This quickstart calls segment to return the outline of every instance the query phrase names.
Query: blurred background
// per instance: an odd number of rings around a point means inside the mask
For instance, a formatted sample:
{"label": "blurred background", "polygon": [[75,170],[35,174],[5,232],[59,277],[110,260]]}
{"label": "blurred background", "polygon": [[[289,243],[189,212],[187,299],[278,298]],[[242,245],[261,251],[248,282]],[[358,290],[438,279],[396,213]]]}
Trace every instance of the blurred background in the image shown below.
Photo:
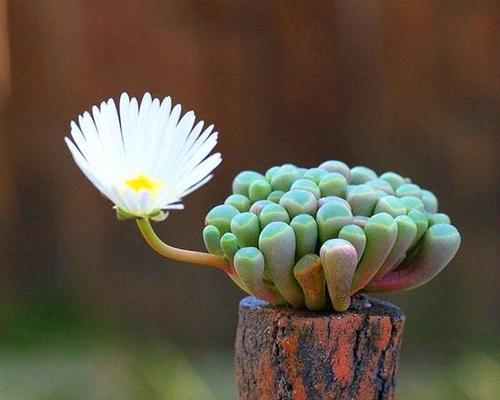
{"label": "blurred background", "polygon": [[265,170],[272,165],[288,162],[312,167],[327,159],[340,159],[352,166],[362,164],[381,172],[393,169],[438,194],[441,209],[449,214],[464,236],[460,253],[437,279],[415,291],[385,297],[403,307],[408,316],[397,390],[399,399],[496,399],[500,392],[500,323],[498,213],[500,82],[499,77],[500,9],[498,1],[302,1],[82,0],[0,1],[0,399],[235,399],[232,357],[239,299],[244,295],[222,272],[162,259],[144,244],[133,222],[117,222],[109,202],[100,196],[75,166],[63,142],[71,120],[92,105],[125,91],[139,97],[147,90],[157,97],[171,96],[186,109],[195,109],[198,117],[214,123],[221,134],[218,148],[225,158],[211,183],[186,198],[184,212],[174,212],[157,230],[171,244],[202,250],[201,232],[205,213],[229,194],[232,178],[241,169]]}

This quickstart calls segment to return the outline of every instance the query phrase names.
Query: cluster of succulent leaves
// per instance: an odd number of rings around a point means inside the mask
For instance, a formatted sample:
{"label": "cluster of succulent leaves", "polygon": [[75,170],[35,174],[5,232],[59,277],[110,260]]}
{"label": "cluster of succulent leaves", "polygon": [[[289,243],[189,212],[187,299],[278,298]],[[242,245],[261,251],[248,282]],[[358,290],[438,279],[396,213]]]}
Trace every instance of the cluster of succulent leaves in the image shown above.
{"label": "cluster of succulent leaves", "polygon": [[326,161],[318,167],[306,169],[287,164],[270,168],[264,175],[254,171],[243,171],[235,177],[232,187],[233,193],[223,203],[210,210],[206,217],[203,238],[208,252],[224,257],[230,265],[227,271],[232,280],[250,294],[274,304],[288,304],[294,307],[320,310],[332,306],[337,311],[345,311],[350,305],[352,295],[362,290],[382,292],[408,290],[424,284],[440,272],[455,255],[460,244],[460,236],[447,215],[438,212],[438,201],[434,194],[393,172],[386,172],[379,176],[371,169],[360,166],[350,168],[342,161]]}

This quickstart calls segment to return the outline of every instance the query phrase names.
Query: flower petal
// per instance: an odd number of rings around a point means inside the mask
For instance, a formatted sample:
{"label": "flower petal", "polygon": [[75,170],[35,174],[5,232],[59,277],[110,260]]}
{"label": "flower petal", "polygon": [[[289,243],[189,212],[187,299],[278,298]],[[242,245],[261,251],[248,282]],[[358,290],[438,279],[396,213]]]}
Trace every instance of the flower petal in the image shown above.
{"label": "flower petal", "polygon": [[182,115],[181,105],[173,105],[170,97],[166,97],[161,101],[145,93],[139,105],[137,98],[130,98],[126,92],[120,96],[118,110],[112,98],[92,108],[92,114],[86,111],[78,118],[78,122],[71,122],[71,139],[65,139],[76,163],[89,180],[120,209],[130,215],[158,220],[166,218],[167,213],[163,211],[157,215],[158,210],[183,209],[182,198],[202,186],[212,178],[212,171],[222,161],[219,153],[208,156],[217,143],[217,132],[213,132],[213,124],[204,129],[204,121],[197,122],[194,112],[190,111]]}

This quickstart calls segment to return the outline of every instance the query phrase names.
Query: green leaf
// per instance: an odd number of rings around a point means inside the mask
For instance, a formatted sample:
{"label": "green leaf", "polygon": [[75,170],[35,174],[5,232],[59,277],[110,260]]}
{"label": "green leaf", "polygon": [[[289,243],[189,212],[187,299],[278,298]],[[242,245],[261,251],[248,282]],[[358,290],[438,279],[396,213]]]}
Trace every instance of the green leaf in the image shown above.
{"label": "green leaf", "polygon": [[259,218],[254,214],[250,212],[245,212],[235,215],[231,221],[230,226],[231,232],[236,236],[241,247],[248,247],[257,246],[258,242],[258,238],[260,233],[260,227]]}
{"label": "green leaf", "polygon": [[324,169],[315,167],[316,168],[311,168],[309,169],[305,172],[303,177],[312,181],[317,184],[319,184],[321,177],[327,174],[329,172]]}
{"label": "green leaf", "polygon": [[379,280],[370,283],[367,287],[368,290],[381,292],[410,290],[420,286],[426,283],[442,271],[453,258],[457,252],[460,246],[461,238],[459,232],[453,225],[445,224],[437,224],[430,227],[426,232],[420,244],[414,251],[398,268],[398,269],[387,274]]}
{"label": "green leaf", "polygon": [[272,222],[276,222],[279,221],[284,222],[288,224],[290,221],[290,217],[288,213],[285,208],[278,204],[270,203],[263,208],[259,216],[260,225],[262,229],[266,226]]}
{"label": "green leaf", "polygon": [[304,305],[304,298],[301,289],[293,275],[293,268],[295,264],[295,254],[296,248],[295,235],[293,229],[287,224],[283,222],[270,222],[262,231],[259,238],[259,247],[264,256],[266,264],[266,269],[268,269],[273,282],[280,293],[291,305],[298,308]]}
{"label": "green leaf", "polygon": [[430,215],[429,220],[429,226],[431,226],[437,224],[450,224],[450,219],[448,215],[443,213],[438,213]]}
{"label": "green leaf", "polygon": [[238,251],[240,246],[237,237],[233,233],[229,232],[223,235],[220,240],[220,246],[225,257],[229,261],[232,266],[235,253]]}
{"label": "green leaf", "polygon": [[320,310],[326,307],[326,294],[325,279],[319,255],[314,254],[308,254],[304,256],[295,264],[293,272],[296,279],[304,292],[305,304],[308,309],[313,310]]}
{"label": "green leaf", "polygon": [[340,173],[336,172],[331,172],[322,176],[319,185],[322,197],[329,196],[333,196],[346,197],[347,181],[344,175]]}
{"label": "green leaf", "polygon": [[380,213],[371,217],[364,229],[367,241],[364,253],[356,270],[353,280],[351,291],[355,293],[364,287],[375,275],[383,264],[392,249],[397,237],[397,225],[393,217],[386,213]]}
{"label": "green leaf", "polygon": [[219,230],[213,225],[209,225],[204,228],[203,233],[203,240],[206,247],[209,253],[221,256],[224,255],[220,245],[220,239],[221,239]]}
{"label": "green leaf", "polygon": [[341,312],[349,308],[351,300],[350,294],[352,281],[356,268],[358,256],[354,247],[350,242],[342,239],[330,239],[323,244],[320,250],[320,255],[321,261],[325,275],[328,291],[334,310]]}
{"label": "green leaf", "polygon": [[253,202],[260,200],[264,200],[268,197],[271,192],[271,186],[266,179],[257,179],[252,182],[249,187],[249,199]]}
{"label": "green leaf", "polygon": [[233,206],[241,212],[244,212],[249,211],[251,203],[249,199],[245,196],[240,194],[233,194],[229,196],[225,200],[224,204]]}
{"label": "green leaf", "polygon": [[300,259],[307,254],[316,252],[318,233],[318,229],[316,221],[310,214],[300,214],[293,218],[290,224],[295,233],[296,241],[296,259]]}
{"label": "green leaf", "polygon": [[389,195],[394,195],[394,191],[390,183],[385,180],[381,178],[376,178],[365,183],[367,184],[374,188],[374,189],[382,191]]}
{"label": "green leaf", "polygon": [[429,225],[428,218],[422,211],[417,210],[413,209],[415,210],[411,210],[408,214],[409,217],[412,218],[416,225],[417,229],[417,233],[410,247],[411,248],[413,248],[420,240],[425,233]]}
{"label": "green leaf", "polygon": [[405,183],[397,188],[395,192],[397,197],[411,196],[416,197],[420,199],[422,198],[422,193],[421,189],[418,185],[411,183]]}
{"label": "green leaf", "polygon": [[374,214],[385,212],[389,214],[394,217],[401,215],[407,215],[407,208],[405,204],[397,197],[390,195],[380,198],[378,201],[374,211]]}
{"label": "green leaf", "polygon": [[329,172],[334,172],[342,174],[346,179],[347,183],[351,181],[351,171],[348,165],[341,161],[335,160],[330,160],[322,163],[319,167],[320,168],[324,169]]}
{"label": "green leaf", "polygon": [[301,178],[294,182],[291,187],[291,190],[302,190],[307,191],[313,194],[316,198],[317,199],[321,198],[321,193],[320,189],[316,183],[309,179]]}
{"label": "green leaf", "polygon": [[347,200],[351,207],[353,214],[356,215],[371,216],[376,205],[380,197],[377,189],[374,188],[367,184],[362,184],[354,187],[348,191],[347,196]]}
{"label": "green leaf", "polygon": [[274,203],[268,200],[260,200],[251,205],[250,210],[250,212],[254,213],[255,215],[259,216],[264,207],[270,204],[272,204]]}
{"label": "green leaf", "polygon": [[278,204],[281,198],[284,194],[286,192],[282,191],[277,190],[273,191],[272,191],[267,198],[267,200],[272,202]]}
{"label": "green leaf", "polygon": [[338,237],[339,239],[343,239],[349,241],[353,245],[356,250],[357,256],[357,261],[359,262],[364,252],[366,245],[366,236],[362,228],[355,224],[351,224],[343,227],[340,231]]}
{"label": "green leaf", "polygon": [[353,223],[353,216],[349,208],[340,202],[331,202],[323,205],[318,211],[316,215],[316,219],[318,226],[320,243],[322,243],[329,239],[336,238],[342,227]]}
{"label": "green leaf", "polygon": [[303,190],[290,190],[281,197],[279,204],[285,208],[291,218],[303,213],[313,215],[315,215],[317,208],[317,201],[315,196],[311,193],[307,191]]}
{"label": "green leaf", "polygon": [[271,182],[272,190],[280,190],[286,192],[289,190],[294,182],[302,177],[301,174],[296,167],[292,166],[282,166],[277,172],[272,175]]}
{"label": "green leaf", "polygon": [[220,205],[211,209],[207,215],[205,219],[205,225],[214,225],[218,229],[221,234],[223,234],[230,231],[230,224],[233,217],[239,213],[238,209],[230,205]]}
{"label": "green leaf", "polygon": [[238,174],[233,181],[232,186],[233,193],[237,194],[241,194],[247,197],[249,196],[249,188],[252,182],[256,180],[264,179],[263,175],[255,171],[251,171],[247,170],[248,171],[243,171]]}
{"label": "green leaf", "polygon": [[245,286],[250,294],[273,304],[281,304],[285,303],[283,298],[274,287],[266,285],[263,278],[265,263],[264,258],[260,250],[254,247],[245,247],[238,250],[234,257],[234,265],[238,276]]}
{"label": "green leaf", "polygon": [[411,210],[416,210],[424,212],[424,208],[425,210],[424,204],[422,200],[414,196],[404,196],[400,198],[401,202],[405,205],[408,214]]}
{"label": "green leaf", "polygon": [[414,221],[406,215],[400,215],[395,218],[398,228],[397,239],[391,251],[381,267],[373,279],[377,279],[383,276],[388,272],[394,269],[398,264],[401,259],[403,259],[406,253],[409,249],[417,233],[417,227]]}
{"label": "green leaf", "polygon": [[430,191],[426,190],[422,190],[422,200],[424,204],[425,210],[426,212],[431,213],[437,213],[438,209],[438,200],[436,196]]}
{"label": "green leaf", "polygon": [[352,168],[351,169],[351,182],[349,182],[353,185],[357,185],[362,184],[369,181],[377,178],[377,174],[371,169],[366,167],[360,166],[356,166]]}
{"label": "green leaf", "polygon": [[385,180],[390,183],[391,187],[395,190],[402,185],[406,183],[405,179],[400,175],[396,173],[392,172],[384,172],[380,177],[380,178]]}

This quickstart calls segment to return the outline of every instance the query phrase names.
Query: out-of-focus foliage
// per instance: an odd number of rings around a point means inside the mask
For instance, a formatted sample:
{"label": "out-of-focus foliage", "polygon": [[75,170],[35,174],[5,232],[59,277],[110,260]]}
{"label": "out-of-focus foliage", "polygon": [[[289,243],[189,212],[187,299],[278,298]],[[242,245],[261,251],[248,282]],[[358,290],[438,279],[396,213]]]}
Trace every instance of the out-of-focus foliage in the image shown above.
{"label": "out-of-focus foliage", "polygon": [[403,373],[399,376],[397,393],[399,398],[407,400],[419,400],[423,399],[430,400],[497,400],[500,390],[500,349],[495,349],[490,352],[467,352],[458,355],[451,362],[425,368],[417,363],[413,365],[404,365]]}
{"label": "out-of-focus foliage", "polygon": [[[0,335],[0,399],[17,400],[83,400],[92,399],[125,400],[235,400],[236,390],[233,379],[232,354],[227,350],[210,351],[197,347],[179,348],[164,340],[144,339],[137,330],[131,330],[121,322],[101,322],[93,321],[82,315],[78,308],[55,304],[67,304],[68,300],[59,298],[49,303],[40,302],[27,304],[6,320]],[[430,353],[424,350],[420,358],[403,355],[398,382],[397,397],[406,400],[495,400],[500,392],[500,347],[486,352],[480,349],[472,349],[456,355],[446,362],[432,362]]]}
{"label": "out-of-focus foliage", "polygon": [[[138,331],[135,335],[120,322],[98,323],[81,314],[76,307],[68,306],[68,298],[54,298],[49,302],[45,300],[21,305],[6,320],[0,335],[0,399],[19,400],[49,399],[53,400],[66,399],[82,400],[91,399],[116,399],[127,400],[143,399],[218,400],[213,388],[178,347],[164,340],[143,340]],[[224,361],[226,367],[231,369],[231,362]],[[217,365],[209,365],[213,369],[217,370]],[[220,388],[218,393],[224,393],[224,388]],[[199,369],[204,362],[197,362]],[[200,352],[203,356],[208,360],[208,355]]]}

